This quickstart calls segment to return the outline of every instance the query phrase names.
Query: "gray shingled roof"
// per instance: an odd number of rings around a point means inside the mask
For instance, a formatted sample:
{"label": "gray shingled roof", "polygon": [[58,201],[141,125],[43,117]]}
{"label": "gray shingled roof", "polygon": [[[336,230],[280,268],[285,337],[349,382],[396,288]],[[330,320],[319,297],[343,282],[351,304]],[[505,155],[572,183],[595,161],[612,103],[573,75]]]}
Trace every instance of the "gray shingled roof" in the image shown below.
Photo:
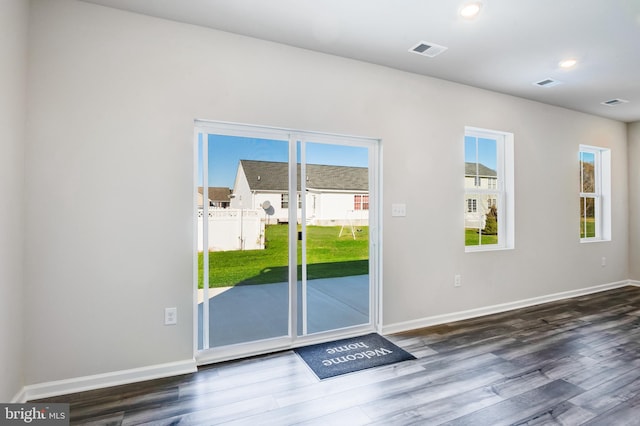
{"label": "gray shingled roof", "polygon": [[[208,196],[209,200],[213,201],[228,202],[230,201],[229,196],[231,193],[231,189],[226,187],[208,187]],[[198,193],[201,194],[203,193],[203,188],[198,186]]]}
{"label": "gray shingled roof", "polygon": [[[368,169],[364,167],[335,166],[327,165],[307,164],[306,168],[307,176],[306,187],[311,189],[328,190],[361,191],[368,192]],[[274,191],[288,191],[288,164],[284,162],[277,162],[242,160],[240,162],[247,178],[251,190]],[[300,186],[300,165],[298,165],[298,190]]]}
{"label": "gray shingled roof", "polygon": [[476,164],[478,167],[478,175],[483,176],[496,177],[498,173],[494,170],[480,163],[466,162],[465,165],[465,176],[476,176]]}

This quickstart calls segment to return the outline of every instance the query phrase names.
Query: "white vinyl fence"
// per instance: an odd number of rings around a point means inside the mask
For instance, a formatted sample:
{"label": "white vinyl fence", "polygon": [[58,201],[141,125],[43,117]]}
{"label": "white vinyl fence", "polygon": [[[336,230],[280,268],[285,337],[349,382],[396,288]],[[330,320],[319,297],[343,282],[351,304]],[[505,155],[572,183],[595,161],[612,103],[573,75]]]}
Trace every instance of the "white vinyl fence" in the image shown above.
{"label": "white vinyl fence", "polygon": [[[209,251],[253,250],[260,249],[264,249],[264,245],[265,225],[262,219],[265,215],[263,210],[232,209],[210,208],[208,216],[208,241]],[[203,209],[198,210],[198,250],[203,252]]]}

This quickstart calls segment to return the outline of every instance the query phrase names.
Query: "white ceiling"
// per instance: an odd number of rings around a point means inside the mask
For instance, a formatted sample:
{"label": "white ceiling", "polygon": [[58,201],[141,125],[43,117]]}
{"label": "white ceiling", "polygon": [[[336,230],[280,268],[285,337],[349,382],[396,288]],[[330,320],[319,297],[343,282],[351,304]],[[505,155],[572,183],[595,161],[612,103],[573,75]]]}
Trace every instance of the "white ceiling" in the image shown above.
{"label": "white ceiling", "polygon": [[[640,120],[640,0],[484,0],[481,14],[472,21],[458,17],[458,9],[465,0],[84,0],[89,2],[163,18],[217,29],[431,76],[628,122]],[[445,52],[432,59],[407,51],[421,40],[449,47]],[[578,59],[578,64],[571,70],[560,70],[559,61],[570,57]],[[551,77],[564,83],[553,87],[538,87],[532,83]],[[600,102],[620,98],[630,102],[607,107]]]}

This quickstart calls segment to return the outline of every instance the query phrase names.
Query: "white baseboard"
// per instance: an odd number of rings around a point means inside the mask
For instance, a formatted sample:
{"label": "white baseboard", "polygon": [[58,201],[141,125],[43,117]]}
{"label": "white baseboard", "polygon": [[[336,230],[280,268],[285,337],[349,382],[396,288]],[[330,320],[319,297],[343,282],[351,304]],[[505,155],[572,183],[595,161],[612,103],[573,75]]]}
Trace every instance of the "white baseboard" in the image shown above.
{"label": "white baseboard", "polygon": [[[32,400],[126,384],[196,372],[197,366],[195,358],[181,361],[107,373],[48,382],[24,386],[14,397],[10,402],[14,403],[22,403]],[[626,280],[582,289],[569,291],[512,302],[425,318],[382,326],[381,334],[390,334],[441,324],[517,309],[540,304],[594,293],[622,287],[627,285],[640,286],[640,281]]]}
{"label": "white baseboard", "polygon": [[24,387],[8,402],[13,403],[22,403],[26,402],[26,392]]}
{"label": "white baseboard", "polygon": [[94,375],[48,382],[24,386],[22,390],[14,397],[14,401],[19,403],[43,398],[97,389],[161,378],[191,373],[197,371],[196,363],[194,359],[187,360],[155,365]]}
{"label": "white baseboard", "polygon": [[563,292],[512,302],[446,314],[433,316],[409,321],[386,325],[382,329],[382,334],[392,334],[437,325],[493,314],[550,302],[604,291],[631,285],[640,286],[640,281],[626,280],[617,282],[600,285],[587,288]]}

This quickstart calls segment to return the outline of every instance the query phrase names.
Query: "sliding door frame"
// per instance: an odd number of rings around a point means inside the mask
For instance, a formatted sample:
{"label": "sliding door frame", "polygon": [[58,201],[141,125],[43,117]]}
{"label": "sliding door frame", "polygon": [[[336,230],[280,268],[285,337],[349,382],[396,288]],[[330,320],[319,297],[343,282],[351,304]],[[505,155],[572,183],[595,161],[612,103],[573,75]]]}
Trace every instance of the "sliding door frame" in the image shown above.
{"label": "sliding door frame", "polygon": [[[382,317],[382,288],[381,281],[382,273],[381,172],[381,141],[374,138],[334,134],[206,120],[195,120],[194,139],[194,175],[193,216],[194,220],[193,269],[193,300],[194,312],[193,321],[194,357],[199,365],[271,352],[340,338],[356,336],[365,332],[381,331]],[[198,259],[197,226],[198,214],[197,197],[199,181],[198,170],[199,153],[198,146],[201,139],[203,145],[208,145],[208,134],[214,134],[243,137],[251,137],[284,141],[288,139],[289,175],[289,251],[288,255],[289,263],[288,275],[289,281],[289,323],[287,336],[272,338],[225,346],[209,348],[208,323],[208,303],[203,303],[203,340],[204,349],[198,350],[199,327],[198,316]],[[297,184],[298,142],[303,148],[306,142],[314,142],[365,147],[368,151],[369,209],[369,322],[365,324],[306,335],[298,335],[298,310],[307,308],[298,304],[297,243]],[[208,266],[207,250],[203,250],[203,284],[204,300],[208,301],[208,275],[204,275]],[[206,225],[208,212],[204,210],[207,203],[203,203],[203,229]],[[203,234],[203,248],[208,246],[208,232]],[[304,166],[304,147],[301,158]],[[203,179],[203,185],[208,185],[207,179]]]}

